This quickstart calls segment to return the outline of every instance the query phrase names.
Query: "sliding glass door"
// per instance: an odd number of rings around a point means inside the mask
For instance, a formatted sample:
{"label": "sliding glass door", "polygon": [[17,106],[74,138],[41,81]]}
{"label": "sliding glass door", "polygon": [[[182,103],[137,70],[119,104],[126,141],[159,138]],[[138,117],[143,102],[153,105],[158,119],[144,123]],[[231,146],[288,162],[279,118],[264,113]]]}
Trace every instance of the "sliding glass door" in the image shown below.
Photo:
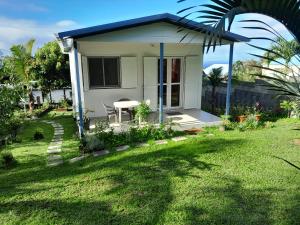
{"label": "sliding glass door", "polygon": [[[181,107],[182,91],[182,59],[179,57],[169,57],[164,59],[164,64],[163,62],[164,67],[163,82],[163,103],[165,108],[170,108],[168,109]],[[160,71],[160,59],[158,59],[158,105],[159,103],[159,98],[160,84],[159,80],[160,76],[159,77]]]}

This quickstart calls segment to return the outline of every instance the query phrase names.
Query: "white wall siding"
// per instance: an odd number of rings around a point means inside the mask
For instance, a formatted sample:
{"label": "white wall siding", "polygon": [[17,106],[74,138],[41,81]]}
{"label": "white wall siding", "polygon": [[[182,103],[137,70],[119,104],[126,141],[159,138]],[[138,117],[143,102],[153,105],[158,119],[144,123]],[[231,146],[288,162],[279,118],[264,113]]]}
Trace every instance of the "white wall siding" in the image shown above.
{"label": "white wall siding", "polygon": [[[89,88],[88,77],[88,70],[83,67],[84,93],[84,99],[85,109],[93,110],[95,112],[90,114],[91,117],[97,117],[104,116],[105,112],[102,103],[113,105],[113,102],[123,98],[127,98],[140,101],[145,100],[150,96],[152,100],[152,108],[154,111],[157,107],[157,87],[153,86],[153,90],[146,89],[148,83],[147,80],[150,75],[153,83],[157,82],[157,60],[159,56],[159,44],[154,44],[148,43],[144,44],[124,43],[107,43],[92,41],[78,41],[79,51],[83,57],[87,57],[92,56],[116,56],[120,57],[121,61],[124,60],[121,70],[121,76],[124,74],[127,78],[132,72],[133,76],[130,80],[123,81],[125,80],[122,76],[122,84],[121,88],[91,89]],[[201,61],[202,49],[200,45],[190,44],[165,44],[165,56],[185,57],[191,55],[198,56],[199,63],[197,66],[197,75],[202,74],[202,66]],[[153,57],[156,62],[155,68],[149,68],[144,70],[144,66],[148,67],[144,62],[144,58],[148,57]],[[198,84],[200,89],[197,91],[201,93],[201,87],[199,82]],[[146,78],[145,87],[145,94],[144,91],[144,81]],[[199,108],[201,103],[200,104],[198,99],[198,104],[197,108]],[[129,65],[127,69],[124,68],[126,64]],[[135,80],[135,72],[137,76]],[[144,80],[144,75],[146,76]]]}

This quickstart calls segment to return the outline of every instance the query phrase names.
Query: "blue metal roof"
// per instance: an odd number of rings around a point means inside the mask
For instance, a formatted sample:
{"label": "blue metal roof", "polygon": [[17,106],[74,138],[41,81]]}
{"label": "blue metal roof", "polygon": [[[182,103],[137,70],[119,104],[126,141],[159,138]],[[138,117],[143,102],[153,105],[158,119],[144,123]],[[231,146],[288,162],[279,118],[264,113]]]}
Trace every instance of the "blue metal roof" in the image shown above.
{"label": "blue metal roof", "polygon": [[[90,27],[79,29],[62,32],[58,33],[58,37],[61,39],[68,38],[72,38],[76,39],[93,35],[106,33],[110,32],[129,28],[161,22],[165,22],[173,24],[182,27],[196,31],[201,33],[213,30],[214,28],[202,24],[191,20],[183,19],[180,17],[172,14],[166,13],[165,14],[161,14],[123,21]],[[223,36],[223,38],[230,41],[239,42],[249,42],[250,40],[246,37],[229,32],[226,32]]]}

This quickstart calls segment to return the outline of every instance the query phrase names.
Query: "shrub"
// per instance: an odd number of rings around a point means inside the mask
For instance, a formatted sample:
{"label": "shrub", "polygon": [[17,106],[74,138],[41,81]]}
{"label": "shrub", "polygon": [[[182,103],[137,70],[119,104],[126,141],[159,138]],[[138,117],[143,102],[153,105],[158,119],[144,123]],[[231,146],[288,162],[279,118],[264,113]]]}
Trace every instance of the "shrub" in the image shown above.
{"label": "shrub", "polygon": [[10,151],[6,150],[0,152],[0,167],[3,168],[7,168],[15,164],[16,162],[17,161],[14,159],[13,155]]}
{"label": "shrub", "polygon": [[68,108],[70,106],[68,101],[65,99],[63,99],[59,102],[59,106],[62,108]]}
{"label": "shrub", "polygon": [[102,141],[95,135],[86,135],[81,141],[80,148],[83,152],[84,153],[91,153],[91,152],[104,149],[104,145],[103,141]]}
{"label": "shrub", "polygon": [[275,124],[273,122],[267,121],[264,126],[266,127],[264,128],[274,128],[275,126]]}
{"label": "shrub", "polygon": [[39,140],[44,139],[44,137],[43,130],[39,128],[37,128],[33,136],[34,141],[35,140]]}
{"label": "shrub", "polygon": [[135,112],[135,118],[137,121],[138,119],[140,123],[141,122],[145,121],[148,117],[151,111],[150,107],[149,106],[146,102],[141,102],[141,104],[140,105],[136,107]]}

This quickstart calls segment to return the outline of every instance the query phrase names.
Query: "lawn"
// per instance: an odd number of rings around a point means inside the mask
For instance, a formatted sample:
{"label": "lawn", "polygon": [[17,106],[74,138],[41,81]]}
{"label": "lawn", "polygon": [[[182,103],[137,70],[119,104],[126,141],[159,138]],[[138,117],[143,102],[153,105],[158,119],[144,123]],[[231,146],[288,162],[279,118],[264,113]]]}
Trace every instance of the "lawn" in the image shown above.
{"label": "lawn", "polygon": [[[131,224],[238,224],[300,224],[300,171],[283,160],[287,160],[300,166],[299,146],[294,145],[293,139],[300,138],[300,123],[295,120],[279,120],[274,128],[243,132],[233,131],[222,133],[215,129],[208,129],[214,135],[207,135],[208,131],[181,143],[172,142],[166,145],[152,146],[145,148],[132,148],[125,152],[112,154],[97,158],[90,157],[81,162],[50,168],[46,168],[46,150],[54,131],[49,125],[36,121],[28,124],[22,132],[23,142],[10,147],[19,162],[15,168],[8,170],[0,170],[0,224]],[[53,113],[46,117],[60,122],[65,128],[63,155],[66,159],[78,155],[78,142],[73,136],[75,127],[71,117],[67,115],[55,115]],[[46,132],[46,140],[34,143],[31,139],[34,129],[41,126]]]}

